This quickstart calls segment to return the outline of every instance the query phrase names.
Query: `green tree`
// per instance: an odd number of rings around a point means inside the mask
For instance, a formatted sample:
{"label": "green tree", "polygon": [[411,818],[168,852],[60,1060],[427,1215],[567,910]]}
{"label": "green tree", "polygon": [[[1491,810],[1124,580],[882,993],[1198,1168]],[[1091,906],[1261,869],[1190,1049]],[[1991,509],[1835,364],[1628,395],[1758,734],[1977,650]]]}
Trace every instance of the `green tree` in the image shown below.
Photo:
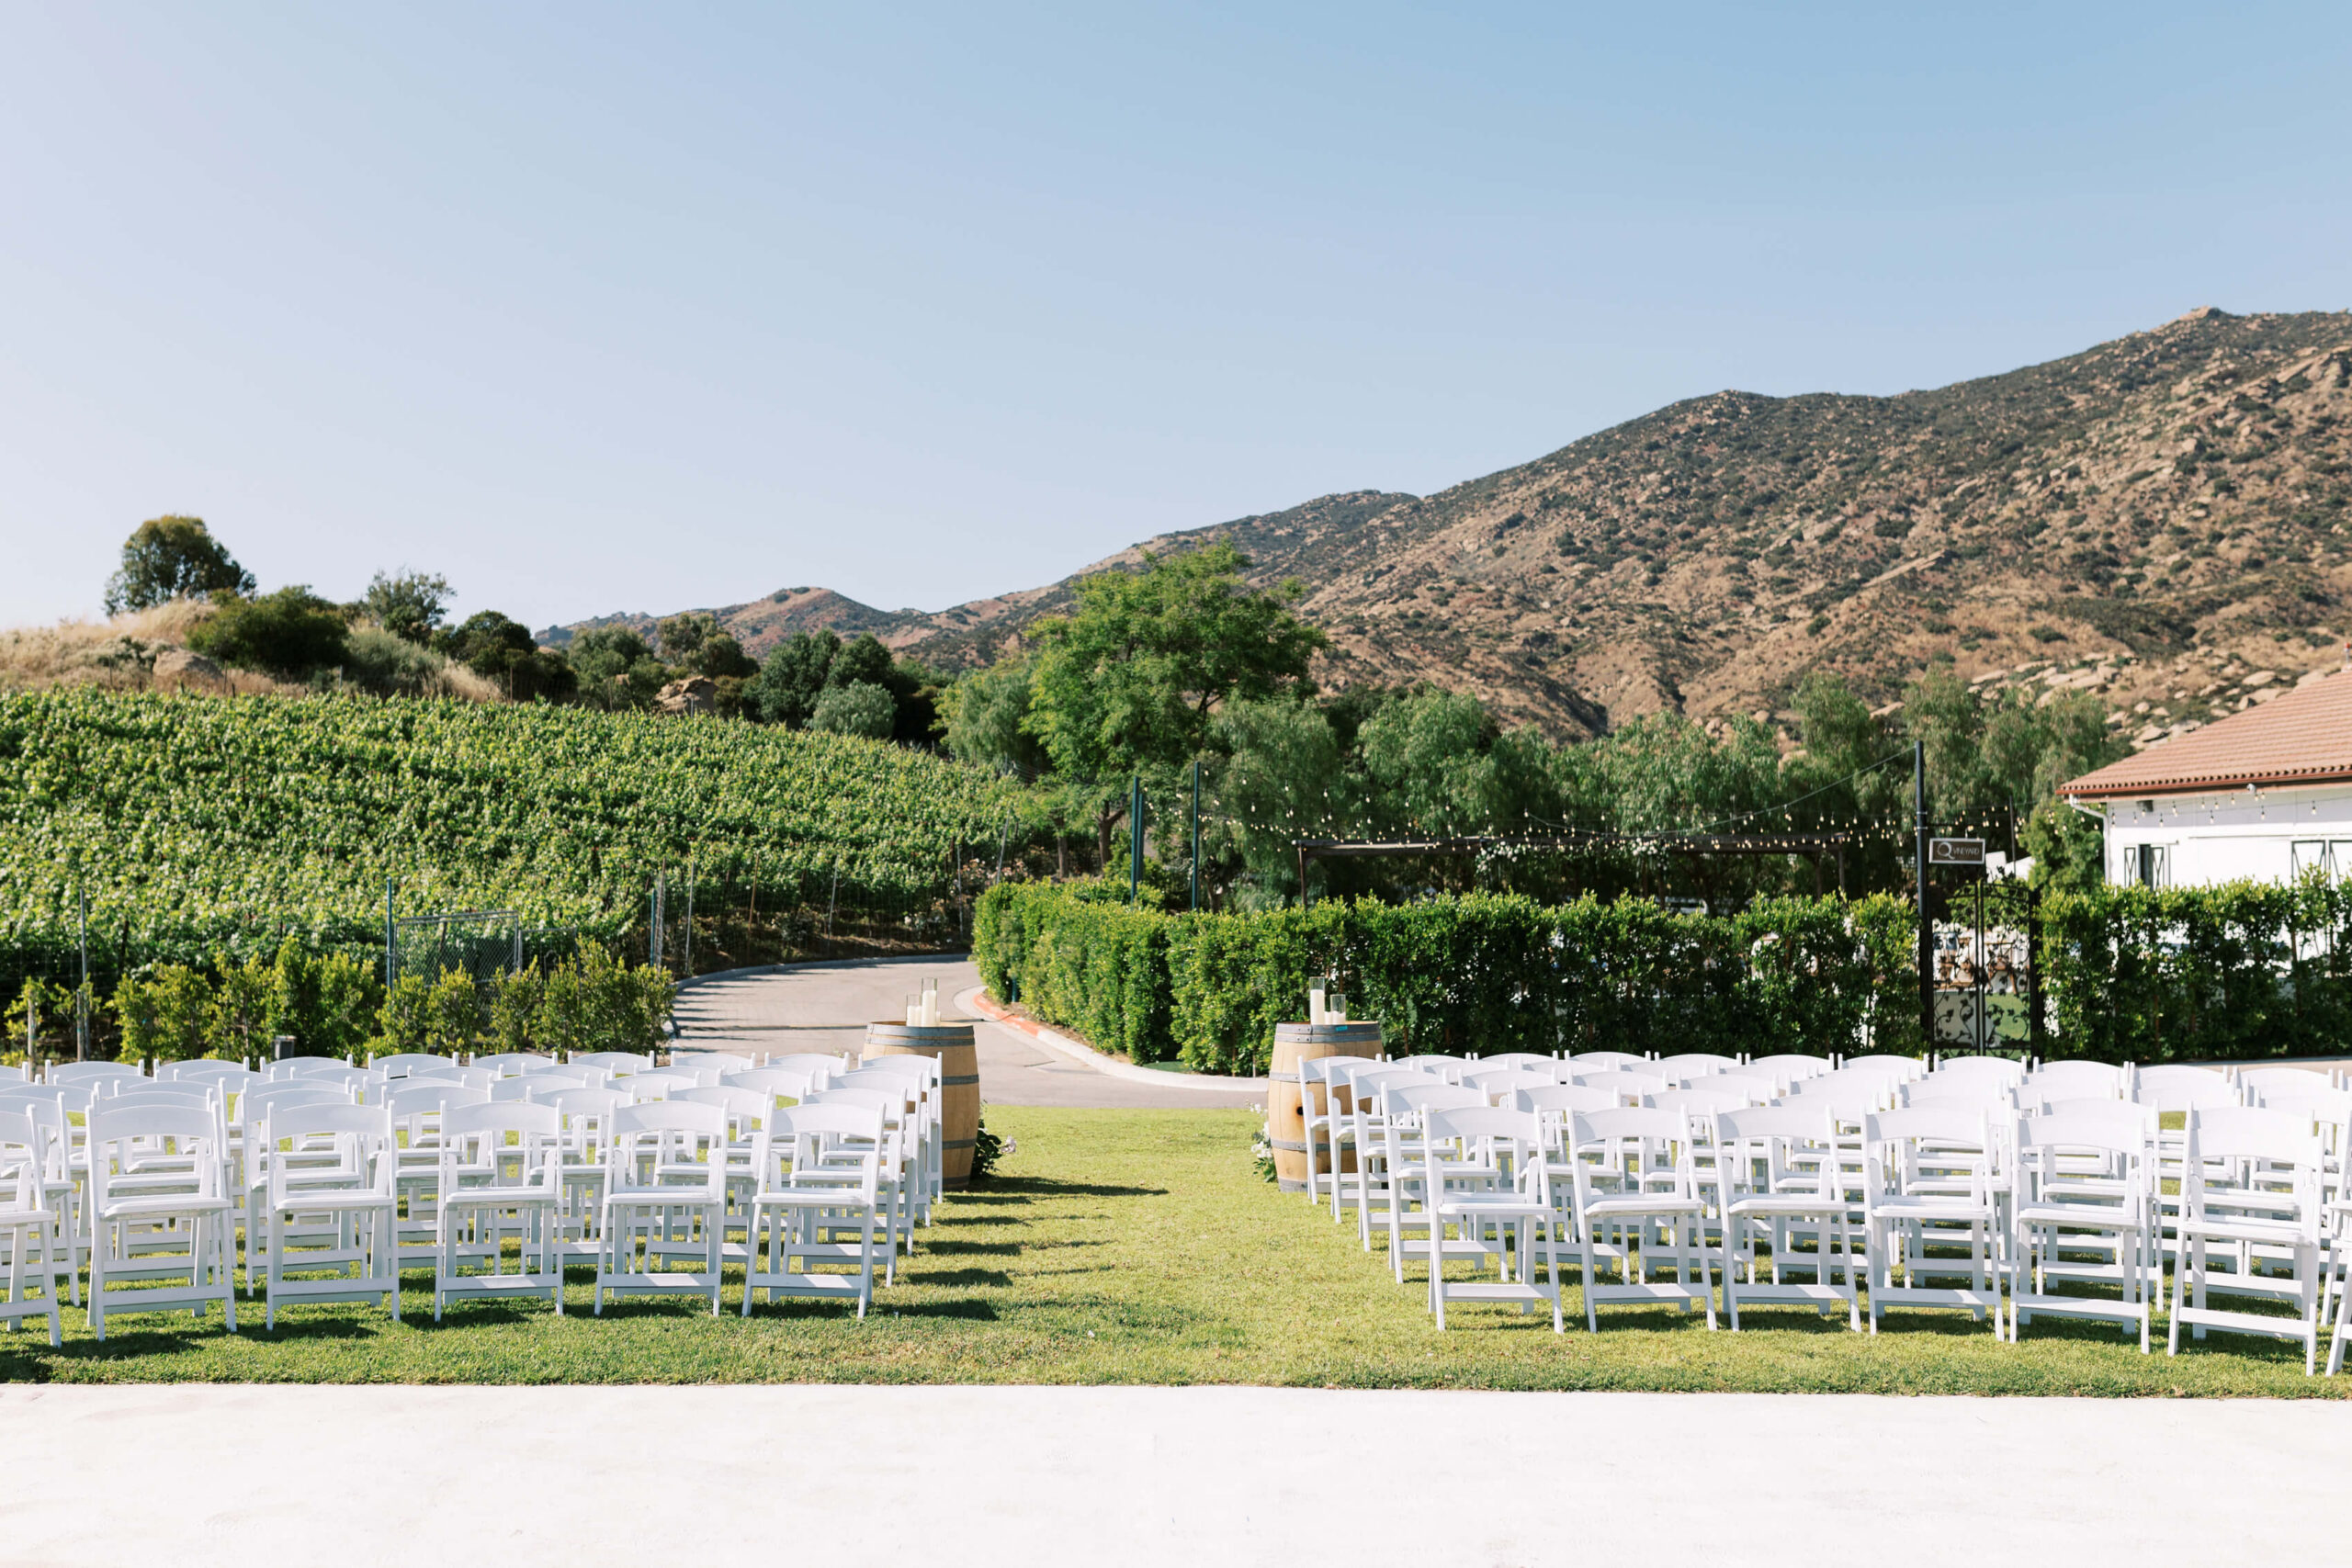
{"label": "green tree", "polygon": [[948,751],[959,759],[1034,777],[1045,770],[1049,761],[1035,735],[1026,727],[1031,702],[1029,668],[1023,660],[1009,658],[963,675],[944,692],[940,704]]}
{"label": "green tree", "polygon": [[801,631],[775,648],[746,690],[746,700],[756,707],[758,718],[793,730],[806,728],[827,684],[832,664],[842,646],[831,631]]}
{"label": "green tree", "polygon": [[1336,825],[1353,819],[1353,781],[1343,773],[1341,746],[1328,716],[1305,701],[1291,699],[1233,702],[1216,715],[1214,742],[1226,755],[1215,776],[1216,809],[1204,833],[1204,853],[1238,860],[1264,900],[1267,897],[1288,897],[1298,893],[1295,838],[1334,835]]}
{"label": "green tree", "polygon": [[627,626],[609,626],[581,633],[569,647],[569,663],[577,680],[580,698],[593,706],[612,709],[646,706],[671,678],[670,669],[655,658],[651,648],[640,635]]}
{"label": "green tree", "polygon": [[717,681],[745,681],[758,673],[759,665],[742,648],[739,640],[729,633],[721,632],[703,641],[693,660],[694,668],[701,673]]}
{"label": "green tree", "polygon": [[[1291,609],[1304,591],[1295,581],[1271,592],[1252,591],[1241,578],[1250,561],[1228,544],[1219,543],[1165,558],[1147,554],[1142,570],[1101,572],[1079,583],[1075,611],[1035,624],[1029,727],[1065,781],[1104,783],[1156,766],[1169,775],[1206,748],[1213,712],[1225,703],[1312,695],[1308,662],[1326,639]],[[1107,861],[1112,827],[1124,813],[1123,796],[1106,787],[1096,809],[1098,845]]]}
{"label": "green tree", "polygon": [[811,729],[884,740],[891,737],[897,716],[897,701],[885,685],[864,681],[828,689],[820,695],[808,723]]}
{"label": "green tree", "polygon": [[229,598],[190,632],[190,646],[226,663],[290,680],[303,680],[321,671],[339,667],[348,655],[347,627],[341,610],[301,585],[292,585],[252,600]]}
{"label": "green tree", "polygon": [[1906,690],[1903,715],[1906,730],[1924,744],[1931,815],[1943,821],[1962,820],[2013,807],[2022,827],[2020,848],[2035,855],[2037,878],[2067,886],[2095,886],[2100,879],[2100,841],[2097,827],[2066,807],[2055,795],[2060,784],[2120,758],[2127,748],[2107,727],[2103,705],[2086,694],[2074,693],[2041,699],[2023,688],[2007,688],[1988,700],[1973,692],[1951,671],[1932,671]]}
{"label": "green tree", "polygon": [[688,669],[699,669],[696,659],[706,642],[721,633],[716,615],[707,612],[688,612],[665,617],[656,624],[656,636],[661,655],[665,661]]}
{"label": "green tree", "polygon": [[448,655],[485,677],[501,681],[514,701],[563,700],[577,692],[578,678],[569,659],[557,650],[540,648],[527,627],[497,611],[481,611],[469,617],[462,625],[436,638],[436,644]]}
{"label": "green tree", "polygon": [[361,609],[387,631],[414,645],[430,645],[447,615],[447,601],[455,595],[450,584],[440,575],[412,571],[404,568],[396,574],[376,571],[362,600]]}
{"label": "green tree", "polygon": [[167,514],[141,524],[123,545],[120,565],[107,584],[105,604],[109,615],[148,608],[176,599],[222,593],[251,596],[256,581],[209,533],[201,518]]}

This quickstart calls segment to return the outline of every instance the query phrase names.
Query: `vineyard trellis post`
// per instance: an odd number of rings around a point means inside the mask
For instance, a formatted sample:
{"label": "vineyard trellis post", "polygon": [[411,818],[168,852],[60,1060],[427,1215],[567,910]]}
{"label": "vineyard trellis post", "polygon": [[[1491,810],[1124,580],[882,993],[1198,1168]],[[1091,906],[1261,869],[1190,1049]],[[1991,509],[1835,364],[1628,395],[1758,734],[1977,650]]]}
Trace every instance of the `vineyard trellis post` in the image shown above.
{"label": "vineyard trellis post", "polygon": [[686,890],[681,974],[685,976],[692,976],[692,947],[694,931],[695,871],[695,856],[690,851],[687,869]]}
{"label": "vineyard trellis post", "polygon": [[80,982],[76,991],[74,1019],[77,1062],[89,1059],[89,1005],[90,985],[87,945],[87,901],[86,885],[77,886],[77,943],[79,957]]}
{"label": "vineyard trellis post", "polygon": [[663,925],[666,872],[658,869],[650,900],[650,946],[648,961],[667,970]]}
{"label": "vineyard trellis post", "polygon": [[394,880],[388,875],[385,882],[384,921],[385,948],[384,982],[387,997],[390,993],[395,977],[396,941],[394,904]]}

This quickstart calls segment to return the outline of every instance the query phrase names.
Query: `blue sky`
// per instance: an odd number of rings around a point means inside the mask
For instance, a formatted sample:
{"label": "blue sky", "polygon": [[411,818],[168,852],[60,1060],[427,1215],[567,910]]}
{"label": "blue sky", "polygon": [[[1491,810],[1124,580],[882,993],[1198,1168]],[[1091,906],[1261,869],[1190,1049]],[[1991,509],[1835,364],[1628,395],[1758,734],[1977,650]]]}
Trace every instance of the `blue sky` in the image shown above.
{"label": "blue sky", "polygon": [[200,513],[262,580],[354,597],[377,567],[438,570],[459,588],[458,613],[494,606],[537,625],[612,611],[729,603],[803,582],[924,609],[1050,580],[1138,537],[1365,486],[1425,491],[1518,462],[1673,400],[1719,389],[1900,391],[2052,358],[2211,303],[2236,311],[2352,307],[2352,13],[2340,6],[1390,7],[8,6],[0,70],[0,625],[92,613],[125,533],[164,511]]}

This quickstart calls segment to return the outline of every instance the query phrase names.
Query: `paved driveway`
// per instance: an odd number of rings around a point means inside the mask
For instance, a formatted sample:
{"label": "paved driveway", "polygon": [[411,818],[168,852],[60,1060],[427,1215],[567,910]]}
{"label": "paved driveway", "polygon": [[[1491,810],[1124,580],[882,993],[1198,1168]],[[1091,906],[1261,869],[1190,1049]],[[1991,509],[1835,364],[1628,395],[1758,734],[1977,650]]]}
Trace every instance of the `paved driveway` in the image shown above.
{"label": "paved driveway", "polygon": [[[678,1049],[771,1053],[856,1051],[862,1043],[866,1022],[904,1018],[907,998],[921,991],[926,977],[939,980],[943,1016],[960,1022],[971,1017],[955,1008],[954,998],[979,984],[975,965],[964,959],[858,960],[735,971],[699,977],[682,986],[676,1013],[682,1032]],[[1082,1107],[1201,1108],[1246,1106],[1262,1101],[1263,1090],[1189,1087],[1177,1073],[1165,1087],[1112,1077],[1006,1028],[981,1019],[973,1021],[984,1101],[1001,1104]]]}

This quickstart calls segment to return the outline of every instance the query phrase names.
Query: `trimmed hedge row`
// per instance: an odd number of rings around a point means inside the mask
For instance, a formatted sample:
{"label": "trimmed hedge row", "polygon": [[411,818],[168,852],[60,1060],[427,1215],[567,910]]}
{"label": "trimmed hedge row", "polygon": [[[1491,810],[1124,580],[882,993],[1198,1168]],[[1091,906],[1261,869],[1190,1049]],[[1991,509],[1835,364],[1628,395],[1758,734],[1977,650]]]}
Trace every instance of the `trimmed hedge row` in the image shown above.
{"label": "trimmed hedge row", "polygon": [[[1399,906],[1331,900],[1306,910],[1179,916],[1126,905],[1105,884],[1003,884],[987,892],[975,913],[974,958],[990,991],[1139,1062],[1178,1059],[1206,1072],[1264,1071],[1275,1022],[1300,1019],[1311,978],[1336,975],[1356,1017],[1378,1019],[1411,1049],[1479,1055],[1515,1051],[1919,1052],[1914,907],[1896,897],[1767,900],[1734,916],[1677,915],[1638,899],[1547,907],[1516,896],[1474,895]],[[2042,898],[2038,964],[2051,1027],[2042,1055],[2145,1063],[2342,1054],[2352,1050],[2352,890],[2311,880],[2293,886],[2250,885],[2164,892],[2122,886]],[[2023,890],[2005,886],[1992,898],[1991,921],[2025,924]]]}
{"label": "trimmed hedge row", "polygon": [[1178,1059],[1206,1072],[1264,1071],[1275,1022],[1299,1018],[1311,977],[1338,975],[1355,1017],[1378,1018],[1412,1048],[1482,1055],[1511,1050],[1852,1050],[1865,1037],[1882,1050],[1918,1050],[1908,907],[1895,900],[1770,900],[1729,918],[1678,916],[1639,900],[1546,907],[1517,896],[1475,895],[1395,907],[1363,901],[1252,914],[1171,915],[1106,901],[1097,886],[1007,883],[989,891],[976,911],[974,957],[989,989],[1139,1062]]}
{"label": "trimmed hedge row", "polygon": [[2055,1002],[2055,1030],[2064,1054],[2139,1063],[2343,1055],[2352,1050],[2352,886],[2329,885],[2315,875],[2292,885],[2240,883],[2218,887],[2158,891],[2133,886],[2044,900],[2041,953],[2045,987]]}

